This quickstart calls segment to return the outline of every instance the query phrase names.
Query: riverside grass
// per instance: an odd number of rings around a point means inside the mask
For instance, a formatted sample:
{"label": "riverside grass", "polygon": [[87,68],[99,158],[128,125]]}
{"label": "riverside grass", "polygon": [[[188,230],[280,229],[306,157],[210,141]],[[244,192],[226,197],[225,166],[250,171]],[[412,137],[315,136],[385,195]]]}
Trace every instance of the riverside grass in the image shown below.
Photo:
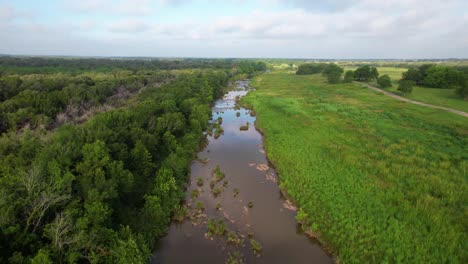
{"label": "riverside grass", "polygon": [[320,75],[300,76],[277,71],[254,78],[252,84],[256,89],[243,98],[243,104],[251,106],[257,113],[257,127],[263,131],[268,157],[274,164],[280,176],[280,186],[299,205],[298,220],[304,223],[304,229],[317,235],[322,242],[333,251],[340,263],[466,263],[468,259],[467,252],[467,224],[468,128],[468,119],[451,113],[408,104],[379,94],[355,84],[328,85]]}

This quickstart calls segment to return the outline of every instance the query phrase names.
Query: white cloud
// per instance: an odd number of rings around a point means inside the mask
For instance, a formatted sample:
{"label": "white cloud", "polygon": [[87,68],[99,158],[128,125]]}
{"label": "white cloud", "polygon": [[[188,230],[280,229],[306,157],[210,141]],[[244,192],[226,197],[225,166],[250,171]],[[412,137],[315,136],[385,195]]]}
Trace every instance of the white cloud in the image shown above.
{"label": "white cloud", "polygon": [[[183,20],[159,20],[150,14],[156,12],[177,12],[176,8],[163,9],[168,5],[178,6],[190,0],[118,0],[82,0],[68,6],[70,14],[78,14],[72,22],[60,21],[56,24],[46,23],[39,19],[18,21],[21,12],[10,6],[0,5],[0,21],[10,21],[0,25],[0,53],[24,53],[39,52],[43,54],[103,55],[224,56],[244,56],[345,58],[448,57],[468,57],[468,13],[468,1],[456,0],[394,0],[378,1],[370,0],[322,1],[320,5],[339,6],[331,10],[315,5],[312,1],[258,0],[265,5],[275,3],[284,5],[283,10],[264,8],[234,15],[228,9],[208,14],[210,19],[197,20],[189,15]],[[244,0],[230,0],[242,5]]]}
{"label": "white cloud", "polygon": [[151,0],[79,0],[81,1],[70,0],[65,3],[66,8],[76,12],[87,13],[109,14],[114,15],[147,15],[153,13],[153,8]]}
{"label": "white cloud", "polygon": [[143,20],[137,19],[124,19],[111,23],[108,28],[111,32],[122,33],[137,33],[146,31],[149,27],[147,23],[146,24]]}

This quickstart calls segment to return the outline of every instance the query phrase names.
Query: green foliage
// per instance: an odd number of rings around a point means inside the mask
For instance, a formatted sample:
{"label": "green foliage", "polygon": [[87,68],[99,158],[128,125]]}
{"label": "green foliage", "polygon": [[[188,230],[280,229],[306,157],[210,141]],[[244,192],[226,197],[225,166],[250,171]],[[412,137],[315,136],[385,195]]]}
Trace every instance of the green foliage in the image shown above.
{"label": "green foliage", "polygon": [[204,183],[204,182],[203,178],[199,176],[198,178],[197,176],[197,186],[202,187]]}
{"label": "green foliage", "polygon": [[345,72],[344,79],[344,83],[350,83],[355,79],[354,72],[355,71],[349,70]]}
{"label": "green foliage", "polygon": [[249,78],[253,76],[255,73],[265,71],[267,68],[265,63],[263,62],[259,62],[247,60],[245,60],[238,62],[235,66],[237,69],[237,73],[240,74],[246,74]]}
{"label": "green foliage", "polygon": [[468,100],[468,74],[465,74],[465,79],[463,84],[459,86],[456,90],[457,95],[464,99],[464,100]]}
{"label": "green foliage", "polygon": [[418,85],[426,87],[436,88],[451,89],[455,89],[456,94],[462,98],[467,98],[468,91],[466,92],[468,84],[468,71],[463,68],[458,68],[439,65],[425,64],[417,68],[411,68],[402,74],[402,80],[411,81]]}
{"label": "green foliage", "polygon": [[251,248],[254,253],[254,254],[259,255],[261,253],[262,249],[262,245],[256,240],[252,238],[251,240],[250,238],[250,244]]}
{"label": "green foliage", "polygon": [[323,70],[323,74],[327,79],[329,83],[334,84],[338,83],[341,81],[341,77],[343,73],[344,69],[337,65],[338,64],[330,63],[332,64],[328,64]]}
{"label": "green foliage", "polygon": [[31,264],[51,264],[53,263],[50,259],[48,250],[40,249],[36,255],[31,261]]}
{"label": "green foliage", "polygon": [[317,235],[326,246],[335,252],[342,263],[464,263],[466,259],[467,224],[464,206],[467,202],[468,138],[466,117],[409,104],[403,105],[398,101],[352,84],[329,85],[319,75],[301,76],[276,72],[253,79],[256,90],[248,94],[243,100],[257,111],[257,124],[265,134],[265,145],[269,159],[273,162],[280,178],[280,186],[297,204],[300,209],[297,215],[305,230]]}
{"label": "green foliage", "polygon": [[403,80],[401,80],[397,89],[399,91],[405,95],[409,94],[411,93],[413,89],[414,83],[413,81]]}
{"label": "green foliage", "polygon": [[315,74],[320,73],[326,68],[327,64],[321,63],[305,63],[307,64],[302,64],[298,66],[298,70],[296,72],[297,75],[302,75]]}
{"label": "green foliage", "polygon": [[383,75],[379,77],[377,81],[378,85],[382,88],[387,88],[392,86],[392,82],[389,76],[390,75]]}
{"label": "green foliage", "polygon": [[451,67],[441,66],[431,66],[427,71],[427,75],[423,81],[423,85],[428,87],[447,88],[455,88],[461,85],[463,80],[463,76],[461,72]]}
{"label": "green foliage", "polygon": [[214,235],[218,236],[222,236],[226,233],[227,229],[226,223],[221,219],[217,220],[215,218],[211,218],[208,220],[207,227],[207,232],[208,236],[212,236]]}
{"label": "green foliage", "polygon": [[[69,74],[67,69],[75,69],[67,62],[54,68],[53,73],[48,73],[50,61],[63,62],[51,59],[51,61],[33,60],[11,60],[17,63],[39,63],[32,67],[43,73],[37,75],[25,74],[28,70],[23,68],[19,75],[5,75],[0,78],[1,101],[0,106],[0,211],[0,261],[50,263],[146,263],[157,238],[164,235],[172,218],[180,219],[186,210],[180,205],[190,163],[207,127],[212,100],[221,96],[229,78],[226,69],[197,71],[185,74],[146,70],[103,72],[92,72],[85,74]],[[78,122],[57,123],[59,113],[72,114],[73,105],[86,112],[86,118]],[[89,106],[98,107],[113,100],[121,102],[104,111],[88,112]],[[115,61],[116,65],[128,65],[123,62]],[[88,61],[74,62],[87,65]]]}
{"label": "green foliage", "polygon": [[376,67],[372,67],[368,65],[364,65],[355,70],[354,74],[355,80],[364,82],[368,82],[368,81],[377,79],[379,75],[378,71]]}
{"label": "green foliage", "polygon": [[214,168],[213,173],[217,182],[218,182],[222,181],[225,177],[225,175],[221,170],[219,165],[217,165],[215,169]]}

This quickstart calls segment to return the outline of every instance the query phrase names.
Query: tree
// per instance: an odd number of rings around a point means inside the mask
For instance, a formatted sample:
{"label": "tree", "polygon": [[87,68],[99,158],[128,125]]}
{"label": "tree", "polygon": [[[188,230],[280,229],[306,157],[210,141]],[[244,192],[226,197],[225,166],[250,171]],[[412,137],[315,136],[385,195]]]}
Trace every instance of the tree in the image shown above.
{"label": "tree", "polygon": [[372,78],[378,80],[376,79],[380,76],[379,75],[378,71],[376,67],[371,67],[370,71],[371,77]]}
{"label": "tree", "polygon": [[427,71],[427,76],[424,78],[423,83],[425,86],[437,88],[444,88],[446,89],[459,87],[463,80],[463,76],[461,72],[451,67],[443,66],[431,66]]}
{"label": "tree", "polygon": [[330,63],[332,64],[328,64],[323,71],[323,75],[326,76],[329,83],[334,84],[339,83],[341,79],[341,74],[342,76],[344,69],[337,65],[338,64]]}
{"label": "tree", "polygon": [[415,83],[412,81],[402,80],[399,82],[399,86],[397,90],[403,93],[403,95],[406,95],[411,93],[414,85]]}
{"label": "tree", "polygon": [[402,73],[402,80],[414,81],[415,83],[422,82],[422,76],[420,70],[416,68],[409,68],[407,71]]}
{"label": "tree", "polygon": [[328,64],[320,63],[307,63],[305,64],[299,65],[298,69],[296,73],[297,75],[301,75],[316,74],[322,72],[327,65]]}
{"label": "tree", "polygon": [[350,83],[354,80],[355,76],[354,75],[354,71],[350,70],[349,70],[345,72],[344,78],[344,82],[346,83]]}
{"label": "tree", "polygon": [[463,81],[459,87],[459,88],[456,89],[456,94],[459,95],[462,99],[467,100],[468,100],[468,73],[464,75],[464,77]]}
{"label": "tree", "polygon": [[379,86],[383,88],[387,88],[392,86],[391,79],[388,75],[382,75],[382,76],[378,78],[377,82]]}
{"label": "tree", "polygon": [[379,74],[376,68],[374,67],[370,67],[369,65],[365,65],[360,67],[355,71],[355,79],[358,81],[367,82],[372,79],[376,79],[377,78]]}

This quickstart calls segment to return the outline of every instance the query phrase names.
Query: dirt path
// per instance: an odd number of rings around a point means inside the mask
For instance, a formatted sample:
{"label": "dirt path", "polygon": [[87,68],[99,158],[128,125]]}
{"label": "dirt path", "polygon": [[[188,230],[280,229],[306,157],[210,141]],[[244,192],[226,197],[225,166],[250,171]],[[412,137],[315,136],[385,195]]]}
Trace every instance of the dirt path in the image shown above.
{"label": "dirt path", "polygon": [[450,112],[466,117],[468,117],[468,113],[466,112],[434,105],[424,103],[408,99],[404,97],[396,95],[392,93],[378,88],[372,85],[366,83],[356,82],[354,82],[360,84],[363,86],[386,95],[402,101],[435,109],[437,109],[444,110]]}

